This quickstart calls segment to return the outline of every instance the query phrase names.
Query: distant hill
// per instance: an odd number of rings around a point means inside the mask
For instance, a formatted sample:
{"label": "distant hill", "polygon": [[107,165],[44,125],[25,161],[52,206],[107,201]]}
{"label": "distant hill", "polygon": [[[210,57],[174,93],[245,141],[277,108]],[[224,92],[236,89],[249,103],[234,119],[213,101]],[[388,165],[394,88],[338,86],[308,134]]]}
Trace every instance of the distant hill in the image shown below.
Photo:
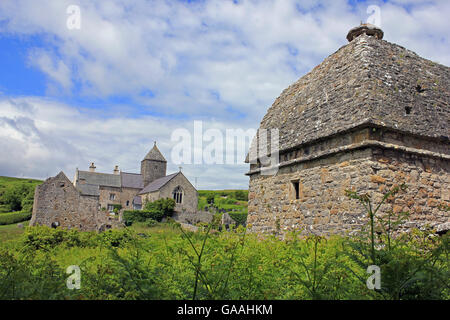
{"label": "distant hill", "polygon": [[0,213],[10,212],[17,211],[30,211],[32,206],[32,199],[33,201],[35,187],[44,181],[34,179],[20,178],[8,177],[0,176]]}

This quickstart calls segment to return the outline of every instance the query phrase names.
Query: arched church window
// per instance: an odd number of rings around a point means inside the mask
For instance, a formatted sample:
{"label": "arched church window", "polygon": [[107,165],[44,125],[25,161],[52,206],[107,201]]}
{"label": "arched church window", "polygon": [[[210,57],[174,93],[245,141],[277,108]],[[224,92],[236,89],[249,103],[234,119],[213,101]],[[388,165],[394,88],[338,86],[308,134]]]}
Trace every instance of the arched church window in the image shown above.
{"label": "arched church window", "polygon": [[173,194],[173,199],[174,199],[176,203],[181,204],[182,202],[183,193],[181,188],[182,187],[178,186],[174,189]]}

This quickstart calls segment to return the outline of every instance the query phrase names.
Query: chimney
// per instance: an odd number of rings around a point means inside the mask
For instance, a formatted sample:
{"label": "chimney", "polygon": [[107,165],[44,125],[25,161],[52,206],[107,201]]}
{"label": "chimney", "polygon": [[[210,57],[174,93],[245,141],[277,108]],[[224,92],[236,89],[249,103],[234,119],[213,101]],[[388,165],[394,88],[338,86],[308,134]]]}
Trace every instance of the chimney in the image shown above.
{"label": "chimney", "polygon": [[89,172],[95,172],[96,167],[95,166],[93,162],[92,162],[89,168]]}
{"label": "chimney", "polygon": [[113,172],[115,176],[116,175],[119,175],[120,173],[118,165],[116,165]]}

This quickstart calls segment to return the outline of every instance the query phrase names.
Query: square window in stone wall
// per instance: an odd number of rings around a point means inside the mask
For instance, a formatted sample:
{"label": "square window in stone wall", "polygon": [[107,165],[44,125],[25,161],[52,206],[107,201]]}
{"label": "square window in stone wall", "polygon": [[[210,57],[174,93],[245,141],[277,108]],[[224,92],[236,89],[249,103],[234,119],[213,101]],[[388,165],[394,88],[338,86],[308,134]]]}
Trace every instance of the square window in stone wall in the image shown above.
{"label": "square window in stone wall", "polygon": [[110,200],[115,200],[115,194],[111,193],[110,196]]}
{"label": "square window in stone wall", "polygon": [[293,199],[297,199],[296,200],[300,198],[300,187],[299,183],[300,184],[299,180],[295,181],[291,181],[291,182],[293,189]]}

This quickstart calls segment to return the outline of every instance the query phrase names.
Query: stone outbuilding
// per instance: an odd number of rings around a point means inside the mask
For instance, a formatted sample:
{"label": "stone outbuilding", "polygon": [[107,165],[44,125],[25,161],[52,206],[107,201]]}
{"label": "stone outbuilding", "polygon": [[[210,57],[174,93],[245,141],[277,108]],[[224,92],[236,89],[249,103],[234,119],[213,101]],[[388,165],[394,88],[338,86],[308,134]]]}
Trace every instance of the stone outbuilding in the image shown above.
{"label": "stone outbuilding", "polygon": [[346,196],[345,189],[370,194],[374,203],[378,203],[386,192],[395,185],[406,184],[407,189],[388,201],[379,211],[385,213],[391,210],[395,213],[407,211],[411,214],[405,228],[430,226],[436,229],[449,224],[450,187],[450,146],[449,141],[450,125],[450,68],[420,57],[416,54],[398,45],[382,40],[384,32],[372,25],[362,25],[351,30],[347,37],[350,42],[328,57],[310,72],[284,90],[268,110],[261,123],[259,133],[265,129],[278,129],[279,139],[278,163],[274,166],[275,174],[265,175],[260,156],[250,158],[248,223],[252,232],[284,232],[296,229],[321,234],[357,232],[368,219],[362,205]]}
{"label": "stone outbuilding", "polygon": [[76,229],[85,231],[110,229],[119,225],[119,221],[114,217],[112,217],[99,210],[100,209],[98,196],[82,194],[66,176],[62,171],[54,177],[49,178],[43,183],[37,186],[35,190],[34,202],[32,216],[30,223],[31,226],[38,225],[45,225],[53,227],[60,227],[68,229]]}

